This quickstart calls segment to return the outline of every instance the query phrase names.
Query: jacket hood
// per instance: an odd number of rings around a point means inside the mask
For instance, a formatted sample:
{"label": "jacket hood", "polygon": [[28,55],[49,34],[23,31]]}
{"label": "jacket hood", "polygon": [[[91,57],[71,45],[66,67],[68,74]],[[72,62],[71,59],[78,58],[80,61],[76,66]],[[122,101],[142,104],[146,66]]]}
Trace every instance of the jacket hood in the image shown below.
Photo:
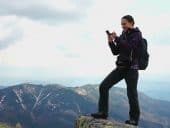
{"label": "jacket hood", "polygon": [[132,28],[127,31],[134,33],[132,32],[141,32],[139,28],[137,27],[133,28]]}
{"label": "jacket hood", "polygon": [[129,29],[125,32],[124,30],[123,33],[129,33],[140,32],[141,33],[140,29],[137,27]]}

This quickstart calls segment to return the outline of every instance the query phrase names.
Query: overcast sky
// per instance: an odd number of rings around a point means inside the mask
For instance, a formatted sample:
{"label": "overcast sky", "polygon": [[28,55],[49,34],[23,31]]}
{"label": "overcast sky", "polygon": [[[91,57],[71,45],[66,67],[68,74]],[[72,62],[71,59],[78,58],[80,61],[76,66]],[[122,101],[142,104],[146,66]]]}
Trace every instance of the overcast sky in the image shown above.
{"label": "overcast sky", "polygon": [[[148,40],[150,56],[150,63],[148,69],[145,71],[140,71],[141,77],[143,79],[152,79],[161,80],[170,76],[170,61],[169,57],[170,49],[170,4],[169,0],[121,0],[59,0],[29,0],[25,1],[17,0],[0,0],[0,85],[10,85],[24,82],[57,83],[64,84],[69,86],[78,85],[89,83],[100,83],[103,78],[112,70],[115,68],[115,58],[112,54],[107,44],[105,30],[109,29],[110,31],[115,30],[119,35],[121,32],[120,20],[123,15],[129,14],[135,17],[136,24],[141,30],[144,37]],[[168,78],[165,80],[170,82]]]}

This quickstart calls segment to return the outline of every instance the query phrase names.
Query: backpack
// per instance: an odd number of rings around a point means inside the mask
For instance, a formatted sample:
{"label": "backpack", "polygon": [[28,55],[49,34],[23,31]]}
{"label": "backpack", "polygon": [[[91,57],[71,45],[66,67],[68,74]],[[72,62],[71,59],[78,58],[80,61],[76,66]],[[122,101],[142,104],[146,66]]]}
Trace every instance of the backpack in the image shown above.
{"label": "backpack", "polygon": [[144,37],[141,42],[140,50],[139,63],[139,70],[144,70],[148,67],[149,61],[148,45],[147,41]]}

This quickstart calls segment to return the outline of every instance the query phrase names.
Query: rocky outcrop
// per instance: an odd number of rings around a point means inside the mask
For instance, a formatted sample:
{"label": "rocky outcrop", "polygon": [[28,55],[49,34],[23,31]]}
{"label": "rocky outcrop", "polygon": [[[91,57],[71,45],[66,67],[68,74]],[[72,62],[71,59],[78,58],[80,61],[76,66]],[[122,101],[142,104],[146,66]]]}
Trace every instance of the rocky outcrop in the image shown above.
{"label": "rocky outcrop", "polygon": [[75,124],[75,128],[137,128],[137,127],[129,125],[128,125],[114,121],[112,121],[101,119],[95,119],[89,116],[81,116],[77,118]]}

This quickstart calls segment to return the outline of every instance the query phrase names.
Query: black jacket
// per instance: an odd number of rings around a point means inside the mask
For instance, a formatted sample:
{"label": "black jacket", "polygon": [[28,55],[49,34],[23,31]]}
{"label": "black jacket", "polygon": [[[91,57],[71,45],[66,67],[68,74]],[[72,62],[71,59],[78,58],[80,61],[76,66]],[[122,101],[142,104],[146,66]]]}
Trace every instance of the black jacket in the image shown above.
{"label": "black jacket", "polygon": [[117,58],[116,65],[119,66],[128,66],[133,69],[139,69],[138,62],[139,56],[139,52],[140,44],[142,40],[142,34],[140,30],[136,27],[136,28],[129,29],[129,30],[125,32],[123,31],[121,35],[120,36],[115,38],[114,42],[110,43],[109,44],[110,47],[112,52],[114,55],[118,55]]}

